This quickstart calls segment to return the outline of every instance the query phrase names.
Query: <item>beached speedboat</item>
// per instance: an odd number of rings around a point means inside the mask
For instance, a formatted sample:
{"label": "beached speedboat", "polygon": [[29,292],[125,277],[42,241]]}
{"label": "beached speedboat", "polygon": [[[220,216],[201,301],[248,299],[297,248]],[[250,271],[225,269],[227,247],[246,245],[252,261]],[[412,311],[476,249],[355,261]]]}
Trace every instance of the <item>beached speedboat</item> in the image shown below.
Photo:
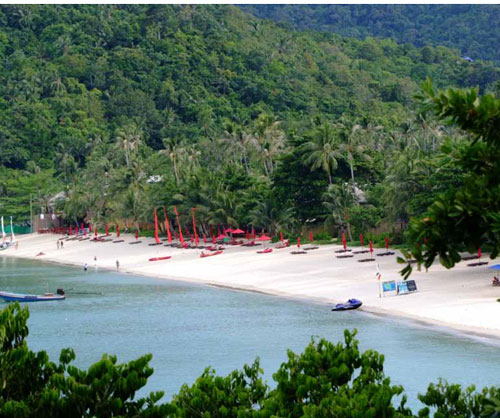
{"label": "beached speedboat", "polygon": [[56,293],[46,293],[42,295],[30,295],[22,294],[0,291],[0,298],[7,302],[28,302],[47,301],[64,300],[66,296],[63,289],[58,289]]}
{"label": "beached speedboat", "polygon": [[332,311],[342,311],[355,309],[359,308],[362,304],[363,303],[359,300],[355,299],[350,299],[345,303],[336,304],[334,308],[332,308]]}
{"label": "beached speedboat", "polygon": [[167,260],[171,258],[171,256],[165,256],[161,257],[154,257],[149,259],[149,261],[154,261]]}

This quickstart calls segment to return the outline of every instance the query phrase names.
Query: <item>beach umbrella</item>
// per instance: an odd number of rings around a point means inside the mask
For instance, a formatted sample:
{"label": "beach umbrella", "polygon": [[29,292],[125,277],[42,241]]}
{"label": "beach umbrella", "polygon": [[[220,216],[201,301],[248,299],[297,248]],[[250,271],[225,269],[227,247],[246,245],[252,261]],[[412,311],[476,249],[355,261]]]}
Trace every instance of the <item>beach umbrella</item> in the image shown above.
{"label": "beach umbrella", "polygon": [[109,228],[107,224],[105,224],[105,232],[106,236],[109,236]]}
{"label": "beach umbrella", "polygon": [[154,235],[156,243],[159,244],[160,242],[158,235],[158,221],[157,216],[156,207],[154,207],[154,212],[155,230]]}
{"label": "beach umbrella", "polygon": [[346,250],[346,242],[347,244],[346,238],[344,232],[342,235],[342,241],[344,250]]}
{"label": "beach umbrella", "polygon": [[280,230],[280,241],[283,242],[283,234]]}
{"label": "beach umbrella", "polygon": [[309,235],[310,239],[310,243],[313,243],[313,234],[311,230]]}
{"label": "beach umbrella", "polygon": [[225,228],[224,233],[234,233],[234,230],[230,227],[226,229]]}
{"label": "beach umbrella", "polygon": [[170,224],[167,215],[166,210],[164,205],[163,207],[164,215],[166,228],[167,232],[168,242],[171,243],[172,241],[171,233],[170,228]]}
{"label": "beach umbrella", "polygon": [[135,232],[135,238],[137,241],[139,233],[137,229]]}
{"label": "beach umbrella", "polygon": [[360,237],[361,247],[363,247],[364,243],[364,237],[362,233],[361,232]]}
{"label": "beach umbrella", "polygon": [[271,238],[263,233],[258,239],[258,241],[267,241],[271,240]]}
{"label": "beach umbrella", "polygon": [[480,259],[482,256],[482,252],[480,247],[479,246],[478,253],[478,258]]}
{"label": "beach umbrella", "polygon": [[206,243],[207,243],[207,238],[205,234],[203,234],[203,242]]}
{"label": "beach umbrella", "polygon": [[385,240],[385,246],[387,250],[389,249],[389,245],[388,238],[386,235]]}
{"label": "beach umbrella", "polygon": [[219,234],[216,238],[216,240],[224,240],[225,237],[226,239],[226,235],[222,234]]}
{"label": "beach umbrella", "polygon": [[299,236],[297,239],[297,247],[300,248],[301,242],[301,240]]}
{"label": "beach umbrella", "polygon": [[246,232],[238,228],[231,231],[233,232],[231,233],[236,234],[242,234]]}
{"label": "beach umbrella", "polygon": [[118,224],[116,226],[116,234],[117,238],[120,237],[120,228]]}
{"label": "beach umbrella", "polygon": [[193,230],[196,246],[197,246],[199,241],[196,228],[195,218],[195,214],[196,208],[193,207],[191,211],[192,211],[192,218],[193,226]]}

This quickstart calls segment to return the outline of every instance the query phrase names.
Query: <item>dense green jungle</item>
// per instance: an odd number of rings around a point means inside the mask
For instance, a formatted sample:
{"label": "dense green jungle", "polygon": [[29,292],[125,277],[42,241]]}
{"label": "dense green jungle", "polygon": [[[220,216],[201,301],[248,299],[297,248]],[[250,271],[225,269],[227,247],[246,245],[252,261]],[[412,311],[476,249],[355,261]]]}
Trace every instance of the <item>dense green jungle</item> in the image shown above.
{"label": "dense green jungle", "polygon": [[352,240],[362,232],[373,231],[373,241],[390,232],[392,244],[405,241],[402,231],[410,218],[423,214],[439,194],[460,184],[467,170],[460,163],[460,149],[468,145],[473,134],[447,123],[423,105],[421,84],[430,79],[434,89],[477,87],[480,93],[497,94],[500,69],[490,61],[465,61],[456,50],[440,46],[419,47],[379,38],[354,39],[327,32],[300,32],[252,16],[233,6],[128,5],[78,6],[56,5],[13,5],[0,7],[0,150],[0,212],[20,223],[30,221],[30,201],[35,213],[63,213],[67,222],[122,223],[135,228],[152,221],[152,207],[165,205],[171,215],[175,205],[185,223],[190,222],[190,208],[195,207],[201,228],[211,225],[251,226],[274,233],[281,231],[297,233],[307,225],[326,237],[344,230]]}

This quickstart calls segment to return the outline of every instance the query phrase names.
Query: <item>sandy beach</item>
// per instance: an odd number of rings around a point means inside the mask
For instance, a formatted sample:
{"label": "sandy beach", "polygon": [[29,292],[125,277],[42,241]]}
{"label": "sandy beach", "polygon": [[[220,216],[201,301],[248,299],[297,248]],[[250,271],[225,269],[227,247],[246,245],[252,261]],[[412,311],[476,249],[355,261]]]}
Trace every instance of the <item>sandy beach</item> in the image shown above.
{"label": "sandy beach", "polygon": [[[469,333],[500,338],[500,303],[496,302],[500,295],[500,287],[491,286],[493,273],[487,266],[471,267],[466,265],[478,260],[463,261],[450,271],[436,263],[428,272],[414,271],[410,279],[416,280],[418,292],[405,295],[395,295],[393,291],[380,298],[376,270],[378,263],[383,281],[401,280],[399,273],[401,266],[396,261],[396,255],[386,256],[374,256],[375,262],[358,263],[361,258],[369,258],[369,254],[357,254],[350,258],[340,259],[335,251],[342,248],[337,245],[325,245],[304,254],[292,255],[298,249],[295,245],[266,254],[256,253],[264,247],[225,246],[223,254],[206,258],[200,258],[201,249],[180,249],[162,246],[149,246],[154,242],[154,238],[140,238],[141,244],[129,245],[136,238],[126,233],[120,237],[124,242],[99,242],[71,240],[64,242],[64,249],[57,249],[56,242],[60,236],[49,234],[31,234],[18,236],[19,249],[9,248],[0,255],[75,265],[82,268],[86,262],[89,268],[116,269],[116,259],[120,264],[120,272],[208,284],[287,297],[306,299],[318,302],[337,303],[356,298],[363,301],[362,309],[373,313],[400,316],[434,325],[443,326]],[[148,258],[171,255],[171,259],[152,262]],[[482,261],[489,261],[489,266],[496,262],[484,256]],[[374,254],[383,253],[386,249],[375,249]],[[41,251],[45,255],[37,256]]]}

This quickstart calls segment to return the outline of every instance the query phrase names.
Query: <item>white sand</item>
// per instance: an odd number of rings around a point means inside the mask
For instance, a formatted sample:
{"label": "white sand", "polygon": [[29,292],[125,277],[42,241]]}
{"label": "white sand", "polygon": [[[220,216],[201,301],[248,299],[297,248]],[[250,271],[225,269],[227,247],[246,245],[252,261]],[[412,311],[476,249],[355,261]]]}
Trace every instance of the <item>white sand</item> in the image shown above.
{"label": "white sand", "polygon": [[[184,250],[161,246],[147,246],[155,241],[151,238],[141,238],[142,244],[128,245],[136,238],[123,234],[119,239],[126,239],[123,243],[79,241],[64,241],[64,249],[57,250],[56,243],[59,236],[48,234],[18,236],[19,248],[2,251],[0,255],[35,259],[82,266],[86,263],[93,269],[96,255],[98,268],[116,269],[115,262],[119,259],[121,272],[187,281],[192,281],[289,297],[336,303],[355,297],[363,301],[363,310],[377,313],[402,316],[471,333],[496,337],[500,337],[500,303],[496,302],[500,295],[500,287],[491,287],[493,272],[488,266],[472,267],[465,265],[478,260],[463,261],[450,271],[436,263],[428,272],[415,270],[411,277],[417,282],[418,292],[407,295],[379,297],[378,283],[376,279],[376,263],[380,266],[383,281],[402,279],[398,273],[402,266],[396,263],[396,256],[375,257],[375,262],[359,263],[357,259],[368,258],[370,254],[359,254],[352,258],[338,259],[334,251],[342,247],[333,245],[323,246],[306,254],[292,255],[291,251],[297,250],[295,245],[289,248],[276,250],[268,254],[257,254],[263,247],[228,246],[223,254],[203,259],[199,257],[201,250],[188,249]],[[170,260],[150,262],[148,258],[172,255]],[[483,257],[491,265],[496,262]],[[375,254],[385,250],[375,248]],[[44,256],[35,256],[42,251]]]}

